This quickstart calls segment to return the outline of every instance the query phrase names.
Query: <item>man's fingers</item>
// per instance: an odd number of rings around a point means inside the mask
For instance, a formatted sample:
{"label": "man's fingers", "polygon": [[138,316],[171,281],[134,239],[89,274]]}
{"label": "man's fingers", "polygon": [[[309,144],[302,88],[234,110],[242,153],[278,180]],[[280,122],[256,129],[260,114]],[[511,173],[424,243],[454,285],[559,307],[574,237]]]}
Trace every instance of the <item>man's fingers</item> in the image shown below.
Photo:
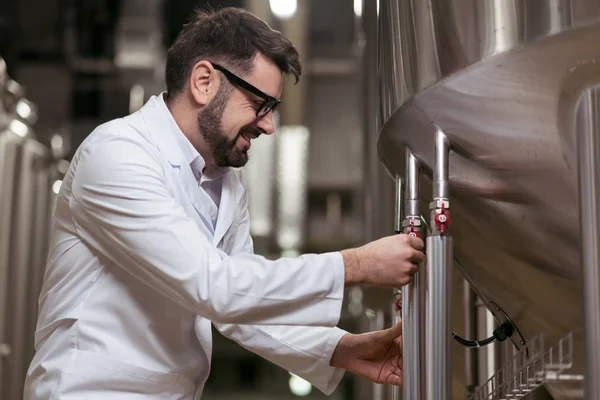
{"label": "man's fingers", "polygon": [[402,334],[402,321],[400,320],[396,325],[388,329],[387,332],[388,336],[392,338],[393,339],[400,337]]}
{"label": "man's fingers", "polygon": [[400,375],[392,374],[388,376],[387,381],[386,383],[391,384],[391,385],[402,386],[402,378]]}
{"label": "man's fingers", "polygon": [[424,261],[425,260],[425,256],[424,253],[418,250],[414,250],[411,256],[410,260],[413,262],[420,263]]}
{"label": "man's fingers", "polygon": [[408,236],[410,245],[415,249],[420,250],[424,248],[424,243],[422,239],[414,236]]}

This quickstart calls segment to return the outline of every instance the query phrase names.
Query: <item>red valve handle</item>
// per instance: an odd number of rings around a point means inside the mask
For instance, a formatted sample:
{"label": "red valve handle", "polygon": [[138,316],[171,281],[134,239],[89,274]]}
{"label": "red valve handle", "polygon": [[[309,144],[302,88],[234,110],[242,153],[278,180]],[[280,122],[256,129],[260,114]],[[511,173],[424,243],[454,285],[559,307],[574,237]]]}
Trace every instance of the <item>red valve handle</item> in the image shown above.
{"label": "red valve handle", "polygon": [[449,223],[450,222],[450,218],[448,214],[446,214],[445,206],[444,203],[442,203],[440,212],[436,215],[434,220],[440,231],[440,234],[444,235],[445,228]]}
{"label": "red valve handle", "polygon": [[410,230],[408,233],[409,236],[411,236],[419,238],[420,236],[418,232],[417,230],[416,232],[414,225],[414,221],[411,220],[410,223]]}
{"label": "red valve handle", "polygon": [[401,311],[402,309],[402,301],[401,297],[398,297],[395,302],[395,307],[396,311]]}

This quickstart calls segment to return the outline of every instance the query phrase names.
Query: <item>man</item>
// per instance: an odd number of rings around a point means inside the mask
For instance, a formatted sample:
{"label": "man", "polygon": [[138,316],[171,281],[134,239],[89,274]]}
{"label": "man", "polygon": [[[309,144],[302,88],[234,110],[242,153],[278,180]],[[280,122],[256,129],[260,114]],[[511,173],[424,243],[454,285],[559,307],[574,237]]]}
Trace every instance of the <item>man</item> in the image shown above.
{"label": "man", "polygon": [[409,282],[423,256],[422,241],[402,234],[384,238],[356,249],[270,261],[253,253],[246,194],[233,168],[245,165],[253,139],[274,133],[272,113],[279,103],[283,74],[301,75],[297,52],[288,40],[248,12],[232,8],[215,12],[198,12],[169,50],[166,71],[167,93],[149,100],[139,112],[100,126],[80,145],[62,185],[54,217],[53,237],[42,294],[35,342],[37,352],[31,364],[25,386],[25,399],[199,399],[209,373],[211,353],[211,323],[222,333],[248,349],[306,379],[326,394],[332,393],[346,369],[379,383],[400,384],[400,327],[354,336],[335,327],[339,319],[344,286],[359,284],[398,286]]}

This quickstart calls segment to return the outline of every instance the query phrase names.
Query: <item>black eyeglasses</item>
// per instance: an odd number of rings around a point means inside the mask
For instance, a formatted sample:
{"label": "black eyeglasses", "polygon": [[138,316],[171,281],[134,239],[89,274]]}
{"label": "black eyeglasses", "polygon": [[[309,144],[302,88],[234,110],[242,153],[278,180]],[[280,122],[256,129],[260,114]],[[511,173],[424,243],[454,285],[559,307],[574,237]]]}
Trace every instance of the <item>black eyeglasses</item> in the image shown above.
{"label": "black eyeglasses", "polygon": [[256,112],[256,116],[260,118],[272,111],[275,111],[282,101],[268,95],[243,79],[219,65],[212,63],[213,67],[224,74],[232,84],[236,85],[261,98],[263,101],[262,103]]}

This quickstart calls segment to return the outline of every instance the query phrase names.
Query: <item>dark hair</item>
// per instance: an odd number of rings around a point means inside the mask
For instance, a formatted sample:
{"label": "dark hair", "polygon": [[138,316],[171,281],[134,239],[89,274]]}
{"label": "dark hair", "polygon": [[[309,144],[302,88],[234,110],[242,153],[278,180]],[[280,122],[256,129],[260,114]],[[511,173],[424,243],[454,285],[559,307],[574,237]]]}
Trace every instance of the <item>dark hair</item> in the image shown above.
{"label": "dark hair", "polygon": [[165,76],[168,95],[175,95],[181,92],[185,86],[194,65],[202,59],[221,64],[231,70],[243,74],[250,73],[253,67],[253,62],[257,53],[261,53],[275,63],[283,73],[294,75],[296,84],[301,74],[301,67],[298,53],[290,41],[279,32],[272,29],[263,21],[246,10],[228,7],[215,11],[198,9],[194,14],[191,21],[184,26],[167,53],[166,72]]}

